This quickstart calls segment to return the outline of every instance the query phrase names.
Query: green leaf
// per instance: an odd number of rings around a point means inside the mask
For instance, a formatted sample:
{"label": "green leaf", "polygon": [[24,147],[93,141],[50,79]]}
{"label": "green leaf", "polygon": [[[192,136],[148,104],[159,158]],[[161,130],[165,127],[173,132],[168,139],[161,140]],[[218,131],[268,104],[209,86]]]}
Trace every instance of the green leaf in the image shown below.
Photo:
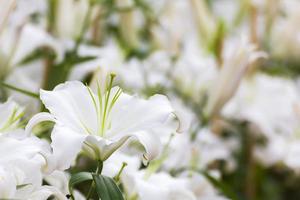
{"label": "green leaf", "polygon": [[93,178],[95,182],[96,186],[96,190],[99,198],[102,200],[124,200],[122,193],[117,185],[112,178],[105,176],[101,175],[93,174]]}
{"label": "green leaf", "polygon": [[86,181],[93,180],[93,178],[91,174],[92,173],[86,172],[82,172],[72,175],[69,181],[69,191],[72,197],[73,197],[73,190],[74,186],[82,182]]}

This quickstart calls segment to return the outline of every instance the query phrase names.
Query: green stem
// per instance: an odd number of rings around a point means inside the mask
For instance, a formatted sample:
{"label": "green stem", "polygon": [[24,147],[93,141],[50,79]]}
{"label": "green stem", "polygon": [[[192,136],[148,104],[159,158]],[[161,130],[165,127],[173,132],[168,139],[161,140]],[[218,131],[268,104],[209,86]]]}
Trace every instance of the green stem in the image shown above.
{"label": "green stem", "polygon": [[[93,192],[94,192],[95,183],[93,180],[92,182],[88,192],[86,199],[88,200],[90,199]],[[103,162],[100,160],[99,159],[97,166],[97,168],[95,172],[97,175],[100,175],[102,171],[103,167]]]}
{"label": "green stem", "polygon": [[127,163],[125,162],[123,162],[121,167],[118,173],[115,177],[116,178],[114,178],[117,183],[119,182],[120,178],[121,175],[124,169],[127,165]]}
{"label": "green stem", "polygon": [[39,98],[39,94],[38,94],[25,90],[11,85],[3,82],[0,82],[0,85],[9,89],[14,90],[16,91],[24,94],[31,97],[39,99],[37,98]]}

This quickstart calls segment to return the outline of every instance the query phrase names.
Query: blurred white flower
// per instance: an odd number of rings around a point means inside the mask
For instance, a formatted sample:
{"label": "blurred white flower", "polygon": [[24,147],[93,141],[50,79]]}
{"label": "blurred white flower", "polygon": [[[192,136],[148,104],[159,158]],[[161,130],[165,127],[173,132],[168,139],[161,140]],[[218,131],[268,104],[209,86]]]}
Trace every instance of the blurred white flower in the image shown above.
{"label": "blurred white flower", "polygon": [[260,130],[265,136],[270,137],[274,135],[292,135],[294,131],[298,128],[299,115],[296,107],[299,106],[299,95],[295,84],[293,81],[283,78],[274,77],[261,74],[256,75],[244,80],[235,96],[230,101],[223,111],[224,116],[240,120],[247,120],[257,125]]}
{"label": "blurred white flower", "polygon": [[300,17],[299,8],[300,10],[300,2],[292,0],[285,0],[287,1],[282,1],[282,5],[285,15],[279,18],[274,25],[273,29],[271,33],[271,39],[270,44],[272,45],[271,52],[274,57],[280,59],[299,61],[300,49],[300,30],[296,27],[299,27]]}
{"label": "blurred white flower", "polygon": [[187,132],[182,134],[178,135],[171,140],[169,147],[169,152],[168,156],[163,164],[163,168],[169,170],[176,170],[191,169],[204,170],[208,168],[212,164],[216,161],[224,161],[226,165],[226,170],[230,171],[234,170],[236,164],[232,155],[232,152],[237,149],[238,143],[233,138],[229,138],[223,139],[219,137],[208,129],[204,128],[196,133],[195,139],[191,139],[193,136]]}
{"label": "blurred white flower", "polygon": [[287,166],[299,172],[300,166],[296,158],[300,155],[298,150],[299,138],[299,123],[300,117],[299,113],[300,99],[298,88],[294,82],[285,78],[272,77],[267,75],[257,74],[243,82],[237,93],[228,104],[223,111],[223,115],[238,120],[245,120],[255,124],[258,128],[258,132],[253,134],[262,134],[266,137],[266,142],[265,146],[258,146],[255,150],[255,156],[259,161],[267,166],[271,166],[279,163],[283,163]]}
{"label": "blurred white flower", "polygon": [[179,58],[174,67],[173,76],[174,81],[174,85],[185,95],[192,99],[196,102],[201,102],[205,96],[207,91],[213,83],[216,77],[217,73],[217,69],[216,64],[212,57],[208,56],[205,56],[201,49],[196,48],[191,44],[187,43],[183,53]]}
{"label": "blurred white flower", "polygon": [[219,76],[217,77],[215,85],[211,88],[206,108],[205,107],[205,112],[208,117],[212,117],[218,114],[223,107],[227,102],[234,94],[238,88],[241,81],[247,71],[250,64],[255,61],[259,58],[266,57],[266,53],[256,50],[256,45],[249,43],[244,37],[242,40],[236,43],[228,43],[229,45],[225,51],[224,56],[224,63],[219,73]]}
{"label": "blurred white flower", "polygon": [[184,172],[178,177],[173,177],[168,174],[164,172],[160,172],[153,174],[149,177],[145,176],[147,172],[144,170],[134,173],[129,173],[122,177],[122,180],[124,184],[126,193],[129,198],[136,197],[141,200],[159,199],[166,200],[200,200],[204,199],[215,200],[225,200],[226,198],[220,195],[209,182],[205,177],[200,174]]}
{"label": "blurred white flower", "polygon": [[5,134],[0,134],[0,154],[1,158],[0,165],[0,198],[3,199],[20,199],[18,198],[37,200],[46,199],[52,195],[56,195],[60,199],[65,199],[65,197],[53,187],[46,186],[42,186],[42,173],[43,167],[47,164],[42,154],[49,151],[49,145],[45,142],[36,137],[26,135],[23,129]]}
{"label": "blurred white flower", "polygon": [[[55,29],[56,33],[60,38],[65,39],[77,39],[81,33],[81,31],[84,25],[84,20],[87,14],[89,5],[89,1],[83,0],[66,0],[62,1],[58,1],[54,8],[56,16],[55,17]],[[65,12],[67,11],[73,11],[71,12]]]}
{"label": "blurred white flower", "polygon": [[[165,51],[172,55],[177,55],[181,53],[181,46],[184,41],[192,36],[196,36],[196,29],[194,28],[192,11],[189,1],[173,0],[172,1],[166,0],[167,1],[151,2],[152,6],[160,3],[164,5],[160,6],[155,6],[155,11],[159,12],[159,16],[158,20],[160,25],[153,26],[151,30],[154,38],[154,43],[157,48]],[[156,7],[161,7],[157,9]]]}
{"label": "blurred white flower", "polygon": [[[81,80],[87,76],[88,75],[94,72],[95,80],[97,80],[97,70],[100,69],[102,73],[101,75],[103,75],[110,72],[114,72],[118,74],[117,78],[119,78],[119,73],[117,72],[119,68],[123,65],[124,60],[123,55],[120,48],[119,48],[115,42],[111,41],[109,43],[102,47],[101,48],[93,46],[85,45],[81,45],[78,50],[78,54],[83,57],[88,56],[92,56],[96,58],[89,61],[74,65],[70,73],[68,80]],[[97,84],[95,83],[91,83],[95,85]],[[129,75],[129,73],[126,74]]]}
{"label": "blurred white flower", "polygon": [[141,200],[150,200],[154,199],[161,200],[196,200],[196,199],[192,192],[188,188],[188,179],[173,178],[168,174],[164,172],[153,174],[148,178],[145,178],[145,171],[140,171],[135,173],[129,174],[122,179],[124,184],[125,190],[129,198],[137,197]]}
{"label": "blurred white flower", "polygon": [[17,129],[20,128],[20,124],[19,123],[21,118],[24,114],[24,108],[20,107],[18,104],[11,100],[8,100],[8,101],[2,104],[0,102],[0,108],[1,112],[0,113],[0,132],[4,133],[12,131]]}
{"label": "blurred white flower", "polygon": [[25,24],[22,28],[12,29],[5,30],[1,36],[0,34],[0,40],[2,48],[0,50],[0,61],[1,65],[0,69],[0,76],[4,76],[8,74],[26,58],[36,50],[39,48],[47,47],[54,51],[54,53],[56,56],[56,62],[61,62],[64,57],[64,52],[65,50],[63,45],[58,41],[41,28],[31,24]]}
{"label": "blurred white flower", "polygon": [[198,132],[194,143],[193,144],[192,155],[192,159],[197,161],[196,162],[193,167],[198,167],[196,168],[204,169],[206,168],[215,161],[220,161],[220,160],[224,161],[227,165],[228,170],[233,170],[235,167],[235,162],[233,158],[232,153],[238,146],[237,141],[236,141],[231,138],[229,138],[225,139],[218,136],[214,133],[207,129],[203,129]]}

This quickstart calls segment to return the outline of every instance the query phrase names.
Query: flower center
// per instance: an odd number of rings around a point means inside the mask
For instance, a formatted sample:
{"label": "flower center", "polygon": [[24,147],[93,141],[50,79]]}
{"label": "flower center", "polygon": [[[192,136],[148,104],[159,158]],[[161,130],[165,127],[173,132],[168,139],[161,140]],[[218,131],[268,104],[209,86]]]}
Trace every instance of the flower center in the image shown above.
{"label": "flower center", "polygon": [[110,118],[110,114],[113,107],[118,99],[122,93],[122,89],[120,88],[113,88],[113,82],[116,75],[114,74],[110,74],[106,81],[106,86],[102,92],[100,85],[97,81],[97,94],[95,98],[95,96],[89,87],[87,87],[90,95],[93,101],[93,103],[97,113],[97,121],[98,127],[97,134],[101,136],[105,136],[105,132],[109,129],[111,123]]}

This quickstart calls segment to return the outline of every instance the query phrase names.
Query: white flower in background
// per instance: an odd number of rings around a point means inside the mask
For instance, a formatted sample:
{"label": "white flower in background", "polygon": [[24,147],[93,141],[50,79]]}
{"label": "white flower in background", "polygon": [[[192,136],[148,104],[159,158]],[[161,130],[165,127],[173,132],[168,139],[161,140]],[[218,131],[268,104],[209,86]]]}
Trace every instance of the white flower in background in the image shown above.
{"label": "white flower in background", "polygon": [[271,40],[270,44],[272,45],[271,50],[272,55],[276,58],[289,60],[290,59],[295,61],[299,61],[300,49],[300,32],[298,28],[300,24],[300,15],[299,11],[300,7],[300,2],[292,0],[287,0],[285,1],[281,1],[282,3],[283,10],[285,14],[284,16],[280,17],[274,25],[273,29],[271,33]]}
{"label": "white flower in background", "polygon": [[150,200],[154,199],[161,200],[196,200],[196,199],[192,192],[188,188],[188,184],[189,184],[187,179],[173,178],[168,174],[164,172],[153,174],[149,177],[145,177],[145,171],[138,171],[140,172],[133,173],[123,177],[123,181],[126,193],[129,199],[134,197],[140,200]]}
{"label": "white flower in background", "polygon": [[[139,44],[138,35],[138,29],[137,24],[138,26],[138,21],[141,17],[142,16],[138,17],[137,12],[136,14],[135,10],[131,10],[127,12],[121,12],[119,18],[119,25],[120,35],[123,40],[129,48],[137,48]],[[122,8],[123,7],[130,7],[134,5],[134,1],[130,0],[118,0],[117,2],[116,0],[116,5]]]}
{"label": "white flower in background", "polygon": [[1,60],[0,75],[1,76],[7,75],[10,72],[28,56],[36,50],[43,47],[47,47],[53,50],[56,56],[55,62],[62,62],[64,55],[64,49],[62,45],[44,30],[34,25],[30,24],[25,24],[22,28],[14,29],[15,28],[5,30],[3,34],[0,37],[1,46],[0,55]]}
{"label": "white flower in background", "polygon": [[192,147],[192,163],[194,163],[192,167],[196,167],[198,169],[204,169],[206,168],[215,161],[221,161],[219,160],[225,161],[227,169],[232,171],[235,167],[235,163],[233,157],[232,158],[232,153],[238,146],[237,141],[231,138],[224,139],[218,136],[214,133],[207,129],[203,129],[198,132],[195,140]]}
{"label": "white flower in background", "polygon": [[20,107],[18,104],[11,100],[8,100],[8,101],[2,104],[0,104],[0,132],[2,133],[6,133],[17,129],[20,128],[20,123],[19,125],[20,120],[24,114],[24,108]]}
{"label": "white flower in background", "polygon": [[28,199],[37,200],[46,199],[51,195],[57,195],[59,199],[66,199],[63,195],[58,192],[55,188],[47,186],[42,186],[43,168],[47,165],[46,161],[42,155],[50,151],[50,147],[48,143],[38,138],[27,133],[22,129],[20,129],[21,123],[20,121],[24,113],[24,109],[9,99],[6,103],[0,104],[0,158],[1,156],[0,165],[0,199]]}
{"label": "white flower in background", "polygon": [[300,162],[299,164],[300,151],[299,144],[300,146],[299,132],[294,133],[296,134],[290,136],[284,135],[276,135],[267,138],[267,142],[265,146],[257,147],[255,150],[255,156],[258,161],[266,166],[270,167],[271,166],[283,164],[284,165],[290,169],[294,170],[298,175],[300,171]]}
{"label": "white flower in background", "polygon": [[190,135],[185,132],[178,135],[171,140],[168,149],[168,154],[165,161],[163,162],[162,167],[165,169],[170,170],[183,169],[189,167],[191,163],[192,157],[192,142],[190,138]]}
{"label": "white flower in background", "polygon": [[[77,39],[77,38],[81,33],[82,27],[83,29],[84,19],[87,14],[89,5],[89,1],[83,0],[66,0],[62,1],[58,1],[55,8],[55,14],[56,12],[55,21],[55,27],[56,33],[60,38],[67,39]],[[67,11],[73,11],[71,12],[65,12]]]}
{"label": "white flower in background", "polygon": [[61,62],[63,59],[64,50],[62,44],[61,44],[54,38],[44,30],[39,27],[35,26],[36,25],[26,24],[22,29],[22,31],[18,42],[16,51],[13,56],[12,65],[17,64],[23,59],[35,50],[40,47],[48,47],[52,49],[56,55],[56,62]]}
{"label": "white flower in background", "polygon": [[46,199],[52,194],[56,195],[61,199],[65,199],[63,195],[58,192],[55,188],[47,186],[42,186],[42,168],[46,165],[46,161],[41,153],[44,152],[49,151],[49,145],[45,142],[33,136],[29,136],[22,130],[16,131],[18,132],[7,134],[0,134],[0,154],[1,158],[0,165],[0,199],[34,199],[38,200],[42,199]]}
{"label": "white flower in background", "polygon": [[152,31],[155,46],[160,49],[166,51],[172,55],[177,55],[181,53],[181,46],[184,41],[188,38],[192,36],[193,38],[196,34],[196,29],[194,28],[192,11],[188,1],[175,0],[171,1],[167,1],[151,2],[150,5],[153,6],[156,4],[164,4],[160,6],[155,6],[154,11],[159,12],[159,18],[158,18],[160,26],[153,26],[151,31]]}
{"label": "white flower in background", "polygon": [[185,171],[181,175],[177,177],[173,177],[168,174],[164,172],[160,172],[152,174],[149,176],[147,176],[147,170],[142,170],[135,173],[129,173],[121,177],[126,191],[127,198],[137,198],[140,200],[149,200],[153,199],[164,200],[200,200],[204,199],[215,200],[225,200],[226,198],[220,195],[209,182],[205,177],[200,174],[192,173]]}
{"label": "white flower in background", "polygon": [[8,25],[12,27],[20,27],[26,23],[30,21],[33,15],[39,15],[39,20],[35,20],[35,23],[43,27],[45,27],[45,19],[47,16],[47,0],[38,0],[40,1],[32,0],[17,0],[16,2],[16,6],[14,10],[11,14],[8,21]]}
{"label": "white flower in background", "polygon": [[179,58],[174,67],[173,76],[174,84],[183,94],[187,95],[191,98],[196,102],[200,102],[205,95],[207,91],[211,86],[217,74],[217,69],[216,64],[212,57],[205,56],[201,49],[195,47],[192,41],[188,41],[185,46],[183,54]]}
{"label": "white flower in background", "polygon": [[[41,99],[50,113],[42,113],[38,114],[31,119],[26,128],[29,132],[35,124],[45,120],[50,120],[56,122],[51,136],[52,142],[53,153],[49,158],[49,164],[52,160],[53,169],[64,169],[69,168],[71,163],[82,148],[91,158],[104,161],[130,138],[136,138],[144,147],[146,151],[145,158],[151,160],[159,154],[161,147],[159,137],[154,129],[163,128],[165,122],[171,117],[173,110],[166,96],[158,95],[153,96],[147,100],[143,99],[123,93],[121,89],[117,87],[112,88],[113,75],[111,75],[111,79],[105,91],[101,91],[100,85],[95,93],[88,87],[84,86],[81,82],[73,81],[58,85],[53,91],[47,91],[41,90]],[[161,132],[158,134],[170,134],[172,133]],[[174,133],[176,128],[174,126]]]}
{"label": "white flower in background", "polygon": [[299,125],[299,120],[297,108],[299,105],[299,94],[295,82],[284,78],[279,78],[261,74],[256,75],[244,80],[236,94],[229,103],[225,107],[222,114],[227,117],[239,120],[247,120],[257,125],[261,133],[268,137],[275,135],[292,135]]}
{"label": "white flower in background", "polygon": [[[78,55],[83,56],[81,57],[91,56],[95,57],[95,59],[77,64],[73,67],[68,78],[68,80],[82,80],[88,75],[92,73],[94,73],[95,79],[97,79],[97,75],[98,71],[96,70],[100,69],[102,73],[104,71],[108,73],[111,72],[116,72],[118,68],[123,65],[124,59],[124,57],[120,49],[115,42],[111,41],[109,43],[104,46],[100,48],[95,46],[83,45],[79,46],[78,53]],[[117,73],[117,74],[119,78],[119,73]],[[100,73],[102,77],[103,73],[102,74]],[[131,73],[127,73],[128,75]]]}
{"label": "white flower in background", "polygon": [[181,134],[174,137],[170,143],[168,152],[169,152],[168,156],[163,164],[163,168],[169,170],[195,169],[199,170],[203,170],[207,169],[210,165],[217,161],[224,161],[226,164],[226,170],[230,171],[234,170],[236,164],[232,155],[232,152],[237,149],[238,143],[233,138],[229,138],[223,139],[219,137],[208,129],[202,129],[196,133],[195,139],[191,139],[193,136],[187,132]]}
{"label": "white flower in background", "polygon": [[190,0],[191,7],[194,15],[195,24],[198,29],[199,38],[200,38],[202,44],[208,43],[210,42],[216,30],[216,22],[208,7],[207,2],[203,0]]}
{"label": "white flower in background", "polygon": [[276,136],[268,137],[267,145],[266,143],[264,146],[257,146],[254,151],[255,158],[256,158],[258,162],[259,162],[265,166],[272,166],[282,162],[284,159],[286,153],[287,153],[288,146],[287,140],[282,136],[278,136],[274,135]]}
{"label": "white flower in background", "polygon": [[134,58],[125,63],[121,66],[115,69],[116,73],[119,75],[122,82],[126,86],[133,89],[135,91],[140,91],[146,88],[150,88],[158,86],[170,86],[170,77],[167,77],[172,70],[172,66],[171,57],[167,52],[163,51],[154,51],[147,59],[141,60]]}
{"label": "white flower in background", "polygon": [[227,51],[225,48],[224,63],[220,71],[215,84],[211,89],[208,100],[207,105],[205,109],[205,112],[208,117],[212,117],[218,114],[223,107],[227,102],[235,93],[250,64],[255,61],[259,58],[266,57],[265,52],[257,51],[255,45],[250,43],[244,38],[235,44],[229,43]]}
{"label": "white flower in background", "polygon": [[299,138],[299,121],[300,117],[299,113],[300,99],[299,92],[295,82],[285,78],[279,78],[261,74],[257,74],[251,78],[244,80],[237,93],[228,104],[223,111],[223,115],[227,117],[239,120],[245,120],[255,124],[258,128],[258,132],[255,134],[263,134],[266,138],[266,142],[265,146],[258,146],[255,150],[255,157],[262,163],[267,166],[271,166],[279,163],[283,163],[288,167],[299,172],[300,166],[296,157],[300,155],[298,150]]}

